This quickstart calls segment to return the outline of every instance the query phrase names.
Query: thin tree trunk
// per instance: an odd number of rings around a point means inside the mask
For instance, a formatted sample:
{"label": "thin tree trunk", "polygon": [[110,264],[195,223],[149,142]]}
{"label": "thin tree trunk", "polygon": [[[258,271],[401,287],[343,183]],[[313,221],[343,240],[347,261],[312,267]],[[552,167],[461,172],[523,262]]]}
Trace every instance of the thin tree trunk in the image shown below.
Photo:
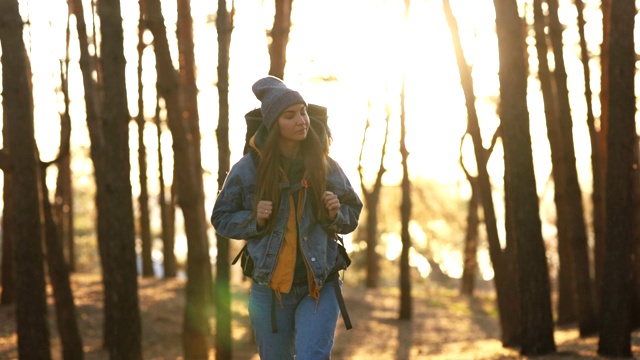
{"label": "thin tree trunk", "polygon": [[288,42],[291,25],[292,0],[276,0],[275,5],[276,8],[273,27],[270,32],[271,42],[269,47],[270,61],[270,67],[269,74],[284,80],[284,73],[286,62],[286,50]]}
{"label": "thin tree trunk", "polygon": [[167,195],[164,177],[163,156],[161,143],[162,133],[162,125],[160,121],[160,108],[156,102],[156,112],[154,118],[157,131],[158,153],[158,174],[159,188],[158,201],[160,209],[161,219],[161,225],[163,249],[163,256],[164,278],[172,278],[177,276],[177,268],[176,259],[174,251],[175,237],[175,228],[174,224],[175,214],[175,203],[173,191],[169,191],[169,201],[167,201]]}
{"label": "thin tree trunk", "polygon": [[[204,194],[201,159],[201,141],[200,122],[198,110],[198,90],[196,82],[196,67],[194,50],[193,27],[193,19],[191,15],[191,0],[178,0],[177,5],[178,19],[177,26],[179,58],[179,68],[182,101],[184,118],[187,124],[191,139],[191,144],[193,148],[194,162],[196,174],[200,174],[194,179],[199,182],[198,188],[202,193],[201,195],[204,199]],[[208,221],[203,207],[202,206],[204,223]]]}
{"label": "thin tree trunk", "polygon": [[[79,65],[82,73],[87,124],[90,140],[90,152],[94,169],[94,179],[96,183],[96,196],[95,200],[97,212],[97,239],[100,256],[104,290],[105,294],[111,294],[112,288],[110,273],[106,271],[109,258],[107,238],[108,223],[106,214],[104,214],[107,194],[105,178],[106,174],[105,161],[105,147],[102,120],[100,114],[102,107],[102,102],[98,92],[97,85],[93,78],[95,71],[99,85],[102,78],[102,72],[96,59],[89,54],[89,44],[82,0],[74,0],[67,3],[76,20],[76,26],[78,35],[80,56]],[[104,296],[103,347],[110,348],[112,328],[112,296]],[[95,39],[95,27],[93,29],[91,38]],[[98,46],[94,43],[94,49],[99,50]]]}
{"label": "thin tree trunk", "polygon": [[[593,112],[591,82],[591,72],[589,66],[589,62],[590,58],[585,35],[585,21],[583,12],[584,4],[582,0],[574,0],[577,10],[577,19],[579,35],[581,60],[583,67],[583,71],[587,112],[587,123],[591,144],[592,173],[593,177],[592,193],[593,211],[593,224],[595,243],[600,243],[603,236],[602,215],[603,210],[601,197],[604,192],[603,188],[602,167],[602,147],[599,135],[595,125],[595,117]],[[596,318],[598,311],[598,281],[591,281],[594,285],[594,301],[593,308]]]}
{"label": "thin tree trunk", "polygon": [[550,17],[550,37],[554,52],[555,68],[554,72],[559,104],[559,125],[562,148],[562,164],[566,176],[564,185],[567,198],[567,208],[568,238],[572,254],[572,263],[573,276],[575,283],[576,299],[579,328],[581,336],[588,336],[597,332],[597,322],[594,308],[590,272],[586,226],[584,216],[584,209],[582,201],[582,193],[578,179],[572,126],[573,122],[571,115],[568,86],[563,54],[562,32],[563,26],[558,19],[558,0],[547,0]]}
{"label": "thin tree trunk", "polygon": [[512,227],[507,226],[507,231],[515,231],[514,237],[517,244],[518,271],[520,282],[520,292],[522,341],[520,351],[522,355],[535,356],[555,352],[555,345],[553,337],[553,325],[551,305],[549,276],[541,230],[538,199],[534,174],[528,111],[526,99],[527,77],[523,47],[522,29],[516,1],[494,0],[499,51],[500,67],[499,71],[501,102],[500,115],[505,157],[505,197],[508,211],[511,215]]}
{"label": "thin tree trunk", "polygon": [[463,271],[460,290],[461,294],[472,296],[474,292],[476,274],[478,267],[477,255],[478,239],[478,229],[480,222],[478,211],[480,203],[480,192],[477,178],[466,175],[471,187],[471,194],[468,205],[467,220],[467,227],[465,235],[463,258]]}
{"label": "thin tree trunk", "polygon": [[2,253],[1,274],[2,290],[0,300],[0,305],[7,305],[15,303],[15,280],[14,282],[15,267],[13,261],[13,228],[12,221],[13,215],[11,203],[11,192],[6,190],[12,188],[12,177],[9,171],[3,169],[4,175],[3,208],[2,217]]}
{"label": "thin tree trunk", "polygon": [[607,137],[607,147],[608,151],[606,187],[606,248],[602,287],[600,335],[598,351],[600,355],[614,357],[631,357],[631,297],[633,285],[631,258],[632,248],[633,224],[632,184],[634,173],[639,170],[633,168],[634,160],[636,129],[635,119],[636,107],[634,80],[636,58],[634,48],[634,18],[636,14],[635,2],[623,1],[613,1],[611,8],[611,19],[609,76],[609,127]]}
{"label": "thin tree trunk", "polygon": [[[218,126],[216,130],[216,137],[218,145],[218,190],[222,189],[227,174],[230,169],[229,126],[229,56],[234,10],[229,13],[226,6],[226,0],[219,0],[218,4],[216,25],[218,34],[218,81],[219,109]],[[216,359],[221,360],[231,359],[233,354],[232,349],[231,306],[229,249],[229,239],[220,235],[216,235],[218,254],[216,264]]]}
{"label": "thin tree trunk", "polygon": [[[409,231],[409,224],[411,217],[412,204],[411,201],[411,187],[408,170],[408,157],[409,153],[406,146],[405,101],[405,86],[406,80],[403,75],[401,95],[400,138],[400,150],[402,161],[403,175],[401,183],[402,197],[400,209],[401,221],[401,234],[402,248],[400,258],[400,305],[399,318],[403,320],[408,320],[412,318],[411,275],[409,261],[409,251],[412,245],[411,237]],[[405,14],[408,12],[408,0],[405,0],[406,7]]]}
{"label": "thin tree trunk", "polygon": [[70,272],[75,272],[76,268],[73,213],[73,191],[71,171],[71,158],[70,154],[66,154],[58,163],[58,176],[56,186],[56,196],[55,211],[61,236],[61,241],[65,250],[65,258]]}
{"label": "thin tree trunk", "polygon": [[379,279],[379,256],[376,250],[378,242],[378,208],[382,186],[382,177],[386,170],[384,167],[384,161],[389,131],[389,123],[391,112],[387,106],[385,122],[385,133],[381,151],[380,161],[377,175],[371,190],[367,189],[364,182],[362,160],[367,131],[370,126],[370,120],[368,117],[364,132],[358,166],[358,170],[365,208],[367,209],[366,235],[366,242],[367,246],[366,253],[366,288],[377,288]]}
{"label": "thin tree trunk", "polygon": [[42,240],[40,191],[38,186],[39,170],[34,135],[33,103],[29,64],[23,39],[23,24],[17,0],[0,1],[0,42],[2,50],[1,62],[3,71],[2,79],[4,120],[3,124],[4,145],[11,157],[11,187],[4,190],[11,194],[10,205],[13,211],[12,223],[13,239],[13,262],[15,269],[16,322],[17,326],[19,357],[23,359],[51,359],[50,340],[47,319],[44,261]]}
{"label": "thin tree trunk", "polygon": [[[471,187],[471,195],[468,206],[467,221],[467,227],[465,237],[463,255],[463,272],[460,284],[460,288],[461,294],[472,296],[474,290],[476,271],[478,265],[477,260],[478,228],[480,221],[478,213],[478,209],[480,204],[480,186],[478,177],[473,177],[466,169],[463,161],[462,152],[460,150],[460,164]],[[477,113],[475,107],[475,95],[473,91],[473,81],[470,68],[467,64],[462,47],[460,39],[457,21],[454,17],[449,0],[443,0],[443,8],[452,39],[460,77],[460,82],[465,98],[465,102],[467,113],[467,129],[461,140],[461,148],[465,137],[469,130],[473,121],[469,119],[474,118],[477,124]]]}
{"label": "thin tree trunk", "polygon": [[134,219],[130,178],[129,127],[130,116],[128,110],[125,76],[125,63],[120,0],[98,0],[97,8],[100,19],[101,41],[101,62],[104,78],[104,94],[102,114],[102,134],[104,134],[104,166],[105,195],[99,215],[105,218],[105,238],[100,239],[108,243],[104,246],[107,255],[105,272],[112,288],[108,289],[105,285],[105,297],[112,307],[107,314],[110,319],[108,331],[108,348],[111,358],[142,359],[141,334],[141,323],[139,307],[135,245]]}
{"label": "thin tree trunk", "polygon": [[201,182],[195,179],[202,174],[196,171],[193,149],[183,116],[180,100],[179,78],[172,62],[159,0],[148,0],[146,17],[147,25],[154,37],[158,87],[159,94],[165,99],[168,123],[173,137],[174,163],[174,182],[177,187],[178,202],[183,212],[188,249],[185,318],[183,325],[183,338],[184,354],[187,359],[207,358],[209,350],[208,338],[210,331],[209,322],[212,288],[212,276],[208,242],[203,214],[204,199],[202,197],[203,191],[197,187]]}
{"label": "thin tree trunk", "polygon": [[[57,158],[49,164],[41,164],[39,184],[42,190],[43,215],[47,266],[54,297],[58,332],[61,338],[63,359],[83,359],[83,347],[76,316],[76,310],[70,282],[69,267],[64,254],[63,227],[65,222],[54,214],[55,208],[49,201],[49,192],[46,181],[46,171],[48,166],[53,163],[58,164],[59,170],[63,161],[69,162],[71,133],[71,124],[69,114],[68,75],[68,55],[65,69],[61,63],[61,86],[64,98],[65,109],[61,116],[60,148]],[[70,175],[70,168],[65,171],[58,171],[58,177]],[[60,217],[65,215],[61,208],[57,213]],[[67,26],[67,44],[69,44],[69,26]],[[58,178],[57,183],[65,183]]]}
{"label": "thin tree trunk", "polygon": [[[64,256],[63,244],[53,216],[53,210],[48,196],[49,191],[46,182],[46,164],[41,168],[40,183],[42,194],[46,251],[46,259],[50,281],[52,286],[53,294],[55,301],[55,308],[58,332],[61,340],[63,359],[68,360],[82,359],[84,356],[82,343],[76,315],[76,310],[70,281],[68,268]],[[67,144],[66,150],[62,150],[60,155],[68,154],[69,149]]]}
{"label": "thin tree trunk", "polygon": [[[178,0],[177,5],[178,18],[177,25],[177,32],[179,59],[180,91],[182,102],[182,112],[187,128],[189,138],[193,151],[192,150],[194,171],[196,175],[194,178],[199,197],[204,205],[205,196],[201,155],[201,141],[200,122],[198,110],[198,90],[196,82],[196,68],[194,48],[193,29],[193,20],[191,14],[190,0]],[[204,206],[198,206],[197,209],[201,212],[202,224],[205,228],[205,234],[208,221]],[[214,295],[214,288],[210,286],[208,295],[213,301]],[[213,283],[212,274],[207,281]]]}
{"label": "thin tree trunk", "polygon": [[[632,292],[633,304],[632,312],[635,313],[632,320],[632,329],[637,329],[640,325],[640,171],[635,170],[633,174],[633,222],[632,259],[634,287]],[[637,169],[640,164],[640,137],[635,136],[634,149],[634,168]]]}
{"label": "thin tree trunk", "polygon": [[154,276],[153,262],[152,257],[152,241],[150,223],[148,185],[147,168],[147,159],[146,146],[144,140],[144,134],[145,124],[142,73],[142,58],[145,47],[143,36],[145,29],[143,17],[145,12],[145,0],[139,0],[139,4],[140,12],[138,26],[138,66],[137,70],[138,90],[138,113],[136,117],[136,121],[138,133],[138,165],[139,171],[140,193],[138,200],[139,204],[139,220],[141,251],[142,273],[142,277],[150,277]]}
{"label": "thin tree trunk", "polygon": [[475,96],[473,92],[473,81],[470,68],[467,64],[462,48],[456,19],[454,17],[448,0],[444,0],[443,5],[454,45],[461,83],[465,97],[465,103],[467,111],[467,131],[472,138],[478,173],[478,184],[489,248],[489,254],[494,270],[494,279],[502,333],[501,338],[503,346],[510,347],[519,345],[521,337],[520,326],[519,290],[515,259],[515,245],[512,237],[507,237],[505,250],[501,246],[497,227],[497,223],[490,179],[486,165],[498,135],[499,131],[495,134],[490,150],[484,148],[475,105]]}
{"label": "thin tree trunk", "polygon": [[[69,272],[75,271],[75,253],[73,223],[72,177],[71,174],[71,155],[69,150],[61,154],[57,162],[58,175],[56,185],[54,207],[55,215],[61,243],[66,252],[66,261]],[[66,134],[70,134],[71,130],[71,125],[69,109],[70,101],[68,91],[68,79],[70,58],[69,57],[70,31],[70,25],[69,18],[71,14],[71,9],[68,9],[69,15],[67,20],[66,39],[66,54],[64,68],[61,63],[61,78],[65,109],[61,117],[61,138]]]}
{"label": "thin tree trunk", "polygon": [[547,130],[547,134],[551,150],[552,172],[554,183],[554,198],[556,209],[556,218],[558,257],[559,261],[557,279],[558,278],[557,323],[563,325],[576,321],[574,275],[572,264],[573,259],[570,241],[569,222],[569,200],[567,196],[567,174],[563,144],[560,125],[559,102],[557,98],[557,85],[548,64],[548,52],[549,46],[546,33],[547,21],[542,8],[543,0],[534,0],[533,5],[535,35],[538,64],[538,78],[540,83],[543,100]]}
{"label": "thin tree trunk", "polygon": [[[201,155],[201,142],[200,121],[198,109],[198,90],[196,80],[196,66],[194,48],[195,48],[193,36],[193,19],[191,13],[191,0],[178,0],[177,5],[178,18],[177,25],[177,33],[179,57],[180,92],[182,100],[182,112],[187,125],[187,129],[190,135],[190,140],[193,150],[193,162],[195,174],[196,188],[200,193],[199,196],[203,199],[205,198],[202,162]],[[204,206],[197,208],[201,211],[202,221],[206,228],[208,221]],[[210,296],[213,298],[213,292]]]}
{"label": "thin tree trunk", "polygon": [[600,64],[601,75],[600,98],[601,112],[600,116],[599,131],[596,132],[595,126],[590,132],[592,149],[593,187],[593,201],[594,211],[593,215],[594,237],[595,281],[596,304],[599,313],[601,306],[599,302],[602,298],[601,293],[606,243],[606,190],[607,168],[607,135],[609,123],[609,95],[610,91],[609,80],[609,42],[611,22],[611,6],[612,0],[601,0],[601,6],[603,17],[603,40],[601,45]]}

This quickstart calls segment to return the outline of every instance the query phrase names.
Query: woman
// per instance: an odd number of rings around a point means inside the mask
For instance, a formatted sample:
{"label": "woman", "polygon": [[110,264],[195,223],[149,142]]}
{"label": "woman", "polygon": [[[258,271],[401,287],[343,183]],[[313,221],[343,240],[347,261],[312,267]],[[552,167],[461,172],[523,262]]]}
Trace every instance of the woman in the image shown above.
{"label": "woman", "polygon": [[329,359],[334,339],[334,333],[340,311],[339,303],[341,282],[338,277],[338,271],[346,267],[344,257],[336,240],[338,234],[346,234],[355,230],[362,207],[362,203],[339,165],[328,156],[329,135],[324,125],[314,124],[307,113],[307,104],[299,92],[289,89],[280,79],[270,76],[258,80],[251,88],[261,103],[262,124],[250,141],[250,151],[232,167],[216,200],[211,219],[213,225],[218,233],[229,238],[246,240],[246,261],[252,264],[248,275],[252,280],[249,302],[249,313],[261,359]]}

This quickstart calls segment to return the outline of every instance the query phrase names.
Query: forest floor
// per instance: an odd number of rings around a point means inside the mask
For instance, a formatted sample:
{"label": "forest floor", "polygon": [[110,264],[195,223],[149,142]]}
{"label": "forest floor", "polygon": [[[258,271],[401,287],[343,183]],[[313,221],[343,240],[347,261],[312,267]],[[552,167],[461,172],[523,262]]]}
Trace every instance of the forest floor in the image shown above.
{"label": "forest floor", "polygon": [[[346,332],[343,322],[339,318],[333,355],[333,359],[394,359],[398,360],[419,359],[528,359],[518,355],[517,349],[503,348],[499,339],[500,333],[494,299],[486,292],[481,292],[473,298],[458,295],[457,290],[430,283],[430,285],[415,285],[413,291],[413,321],[398,321],[399,294],[396,289],[384,288],[373,290],[347,284],[343,291],[354,328]],[[143,359],[182,359],[181,336],[185,281],[180,279],[163,280],[150,278],[139,281],[141,311],[143,331]],[[108,359],[108,353],[101,348],[102,324],[102,287],[99,275],[73,274],[72,279],[86,359]],[[257,359],[246,310],[248,282],[233,287],[233,359]],[[575,327],[555,330],[556,354],[539,357],[534,359],[597,359],[597,337],[580,338]],[[17,359],[17,338],[15,334],[14,306],[0,307],[0,359]],[[52,359],[61,359],[60,341],[55,328],[55,317],[50,306]],[[633,354],[640,360],[640,331],[633,334]]]}

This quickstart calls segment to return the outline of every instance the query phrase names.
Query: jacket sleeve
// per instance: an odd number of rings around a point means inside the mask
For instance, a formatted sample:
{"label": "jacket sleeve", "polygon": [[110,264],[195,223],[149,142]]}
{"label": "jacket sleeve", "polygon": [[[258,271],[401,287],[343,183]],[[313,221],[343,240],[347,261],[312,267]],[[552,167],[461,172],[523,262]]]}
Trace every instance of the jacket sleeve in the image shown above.
{"label": "jacket sleeve", "polygon": [[241,175],[241,171],[237,165],[228,174],[224,184],[216,199],[211,217],[211,222],[216,232],[225,237],[233,239],[241,239],[246,240],[259,235],[256,219],[251,219],[253,211],[251,207],[252,201],[248,192],[249,185],[247,185]]}
{"label": "jacket sleeve", "polygon": [[335,220],[331,223],[325,225],[327,230],[338,234],[347,234],[352,232],[357,228],[360,214],[363,206],[362,202],[350,183],[347,177],[339,165],[335,161],[331,161],[330,164],[331,173],[328,179],[327,186],[327,190],[332,192],[338,196],[341,206]]}

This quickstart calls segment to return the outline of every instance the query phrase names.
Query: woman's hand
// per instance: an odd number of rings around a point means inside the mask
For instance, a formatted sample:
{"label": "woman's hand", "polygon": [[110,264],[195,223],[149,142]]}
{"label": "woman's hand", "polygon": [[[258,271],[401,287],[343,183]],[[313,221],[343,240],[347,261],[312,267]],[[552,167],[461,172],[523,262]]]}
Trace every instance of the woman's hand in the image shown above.
{"label": "woman's hand", "polygon": [[262,200],[258,202],[257,207],[256,214],[256,218],[259,228],[262,228],[270,218],[272,211],[273,204],[272,201]]}
{"label": "woman's hand", "polygon": [[323,199],[325,206],[328,211],[329,216],[330,220],[335,220],[341,205],[337,195],[329,191],[325,191],[323,195]]}

